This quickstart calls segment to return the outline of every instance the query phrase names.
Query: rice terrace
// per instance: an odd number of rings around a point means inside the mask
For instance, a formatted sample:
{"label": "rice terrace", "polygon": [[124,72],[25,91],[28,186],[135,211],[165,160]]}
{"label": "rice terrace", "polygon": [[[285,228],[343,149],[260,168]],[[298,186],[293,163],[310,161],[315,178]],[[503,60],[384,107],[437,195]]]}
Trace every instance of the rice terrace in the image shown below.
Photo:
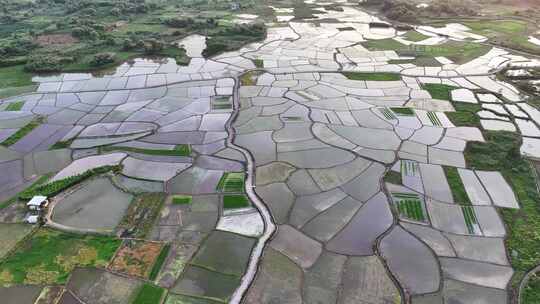
{"label": "rice terrace", "polygon": [[0,0],[0,295],[1,304],[540,304],[540,0],[212,0]]}

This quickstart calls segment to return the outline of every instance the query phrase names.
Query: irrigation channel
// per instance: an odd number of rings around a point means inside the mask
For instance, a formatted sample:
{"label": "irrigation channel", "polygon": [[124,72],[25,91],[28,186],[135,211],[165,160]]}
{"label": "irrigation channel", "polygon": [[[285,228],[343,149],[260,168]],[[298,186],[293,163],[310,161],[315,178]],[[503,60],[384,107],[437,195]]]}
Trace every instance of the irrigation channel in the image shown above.
{"label": "irrigation channel", "polygon": [[266,245],[276,230],[276,226],[270,213],[267,207],[254,191],[255,167],[254,159],[250,152],[245,149],[234,144],[233,141],[235,137],[235,131],[232,125],[236,118],[240,110],[239,93],[240,81],[239,76],[235,76],[235,84],[233,92],[233,112],[225,127],[228,134],[227,141],[227,146],[240,152],[244,155],[247,163],[245,185],[245,189],[246,193],[256,209],[257,209],[263,220],[264,226],[264,230],[262,235],[258,240],[251,254],[249,261],[248,266],[239,286],[231,297],[230,304],[239,304],[248,290],[255,278],[260,260]]}

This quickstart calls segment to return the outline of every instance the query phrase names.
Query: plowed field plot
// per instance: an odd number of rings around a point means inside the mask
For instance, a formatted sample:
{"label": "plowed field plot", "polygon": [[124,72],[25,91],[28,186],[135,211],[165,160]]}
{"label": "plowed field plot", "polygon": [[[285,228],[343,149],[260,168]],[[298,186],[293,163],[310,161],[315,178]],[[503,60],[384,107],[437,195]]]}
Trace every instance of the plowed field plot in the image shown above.
{"label": "plowed field plot", "polygon": [[145,278],[149,276],[153,266],[162,249],[162,244],[153,242],[149,242],[134,240],[126,240],[115,256],[109,267],[111,270],[122,273]]}

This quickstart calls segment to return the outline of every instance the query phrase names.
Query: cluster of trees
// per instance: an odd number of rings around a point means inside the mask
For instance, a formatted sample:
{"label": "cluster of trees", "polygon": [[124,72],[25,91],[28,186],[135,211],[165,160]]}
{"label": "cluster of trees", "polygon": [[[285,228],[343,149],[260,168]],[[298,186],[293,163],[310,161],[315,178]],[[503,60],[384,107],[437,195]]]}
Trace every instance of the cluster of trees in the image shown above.
{"label": "cluster of trees", "polygon": [[136,40],[135,38],[129,38],[123,41],[123,49],[127,51],[140,50],[144,51],[145,54],[157,54],[161,52],[165,47],[165,42],[159,39],[153,38]]}
{"label": "cluster of trees", "polygon": [[[416,3],[402,0],[382,0],[381,11],[390,19],[405,22],[415,22],[421,17],[448,17],[469,16],[473,16],[478,13],[473,9],[474,5],[465,0],[435,1],[431,2],[428,7],[417,7]],[[378,1],[372,0],[367,3],[372,4],[381,2],[380,0]]]}
{"label": "cluster of trees", "polygon": [[33,41],[32,37],[25,35],[14,35],[12,38],[3,40],[0,41],[0,57],[5,57],[24,56],[30,53],[34,49],[39,46]]}
{"label": "cluster of trees", "polygon": [[101,53],[95,54],[90,63],[93,66],[97,67],[102,66],[116,62],[115,61],[116,57],[115,53],[111,52],[103,52],[105,53]]}
{"label": "cluster of trees", "polygon": [[72,58],[63,58],[53,54],[38,54],[36,55],[29,56],[24,67],[25,71],[32,72],[42,73],[57,72],[61,71],[63,64],[72,60]]}
{"label": "cluster of trees", "polygon": [[232,50],[245,43],[253,42],[264,39],[266,35],[266,28],[263,24],[256,23],[252,24],[241,24],[230,27],[225,27],[210,37],[206,39],[206,48],[203,52],[203,56],[210,57],[222,52]]}
{"label": "cluster of trees", "polygon": [[163,23],[169,27],[178,28],[184,28],[205,29],[214,28],[218,27],[218,21],[213,18],[206,18],[204,21],[196,20],[190,17],[178,17],[174,18],[169,18],[164,20]]}

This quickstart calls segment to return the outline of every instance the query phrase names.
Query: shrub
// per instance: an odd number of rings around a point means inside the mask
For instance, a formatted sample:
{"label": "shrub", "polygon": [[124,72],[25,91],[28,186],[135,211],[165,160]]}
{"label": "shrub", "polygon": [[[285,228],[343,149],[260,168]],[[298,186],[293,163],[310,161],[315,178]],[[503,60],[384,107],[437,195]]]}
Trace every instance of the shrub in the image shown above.
{"label": "shrub", "polygon": [[101,66],[109,64],[115,62],[115,53],[109,52],[104,52],[106,53],[101,53],[95,54],[93,58],[90,63],[91,65],[96,66]]}
{"label": "shrub", "polygon": [[163,50],[164,48],[164,42],[156,39],[149,39],[145,41],[144,40],[143,46],[144,44],[144,50],[146,54],[156,54]]}
{"label": "shrub", "polygon": [[29,72],[59,72],[62,68],[62,58],[52,55],[35,55],[29,57],[25,66],[24,69]]}

